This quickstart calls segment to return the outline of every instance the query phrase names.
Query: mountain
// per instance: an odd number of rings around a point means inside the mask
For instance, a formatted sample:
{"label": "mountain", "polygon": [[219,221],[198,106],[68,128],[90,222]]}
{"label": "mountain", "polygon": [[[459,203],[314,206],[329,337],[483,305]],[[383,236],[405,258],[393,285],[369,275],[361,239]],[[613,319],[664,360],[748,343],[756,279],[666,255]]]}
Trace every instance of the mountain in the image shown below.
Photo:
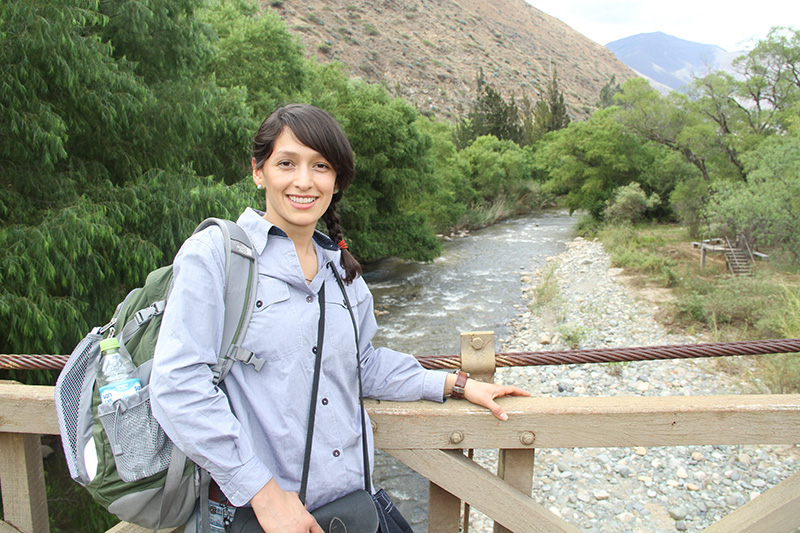
{"label": "mountain", "polygon": [[301,2],[286,0],[269,0],[265,6],[281,16],[289,29],[301,39],[309,56],[314,56],[323,62],[340,60],[352,75],[384,85],[393,95],[402,97],[416,105],[422,113],[450,121],[457,120],[475,96],[477,75],[482,67],[486,80],[507,98],[513,96],[519,101],[525,94],[534,101],[556,68],[560,86],[573,118],[587,117],[597,101],[601,89],[614,75],[618,84],[637,75],[607,49],[522,0],[305,0]]}
{"label": "mountain", "polygon": [[741,52],[728,52],[719,46],[703,44],[688,41],[660,32],[638,34],[609,43],[605,46],[627,65],[645,77],[650,79],[653,85],[665,92],[670,89],[680,91],[685,90],[686,85],[695,77],[701,77],[713,70],[723,70],[731,72],[731,63]]}

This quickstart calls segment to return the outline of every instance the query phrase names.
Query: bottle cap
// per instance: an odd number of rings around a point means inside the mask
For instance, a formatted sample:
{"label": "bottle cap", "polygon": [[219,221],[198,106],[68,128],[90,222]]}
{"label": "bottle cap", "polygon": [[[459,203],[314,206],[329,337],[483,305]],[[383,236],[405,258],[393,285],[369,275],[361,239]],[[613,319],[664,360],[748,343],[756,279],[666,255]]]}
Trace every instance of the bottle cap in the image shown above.
{"label": "bottle cap", "polygon": [[100,341],[99,346],[102,353],[110,349],[119,349],[120,345],[118,339],[115,337],[111,337]]}

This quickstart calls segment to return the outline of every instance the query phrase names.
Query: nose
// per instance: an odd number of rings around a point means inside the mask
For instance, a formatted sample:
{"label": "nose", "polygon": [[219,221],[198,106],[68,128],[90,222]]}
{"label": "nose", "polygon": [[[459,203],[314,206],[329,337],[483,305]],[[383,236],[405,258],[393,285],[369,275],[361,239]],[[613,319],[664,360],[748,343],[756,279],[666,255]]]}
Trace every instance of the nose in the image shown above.
{"label": "nose", "polygon": [[308,165],[299,165],[298,170],[295,175],[295,185],[302,190],[307,190],[311,188],[313,183],[313,172],[312,168]]}

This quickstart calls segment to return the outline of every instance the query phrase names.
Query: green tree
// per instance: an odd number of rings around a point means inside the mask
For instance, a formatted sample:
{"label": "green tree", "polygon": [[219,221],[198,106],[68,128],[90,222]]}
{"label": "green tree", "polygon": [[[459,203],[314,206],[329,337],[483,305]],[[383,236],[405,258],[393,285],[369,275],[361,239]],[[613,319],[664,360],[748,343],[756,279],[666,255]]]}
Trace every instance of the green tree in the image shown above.
{"label": "green tree", "polygon": [[[246,194],[197,175],[192,169],[192,156],[201,153],[246,153],[233,124],[245,124],[251,112],[236,95],[206,85],[187,87],[181,103],[170,80],[151,83],[140,73],[158,72],[160,67],[145,64],[150,57],[158,64],[165,60],[155,47],[135,61],[116,54],[108,35],[123,35],[114,28],[131,23],[127,11],[112,19],[103,13],[98,2],[84,0],[32,1],[0,4],[0,75],[5,90],[0,91],[0,122],[8,126],[0,137],[0,306],[1,350],[5,353],[66,353],[90,327],[105,320],[128,288],[141,284],[146,273],[169,260],[197,221],[209,214],[232,216],[240,207]],[[179,9],[171,13],[174,22],[201,39],[189,14]],[[200,95],[206,105],[220,107],[217,113],[196,113]],[[187,70],[174,74],[186,81]],[[225,140],[225,146],[203,144]],[[205,135],[216,129],[226,135]]]}
{"label": "green tree", "polygon": [[719,181],[714,184],[712,193],[706,205],[706,213],[714,235],[721,233],[734,238],[742,233],[754,245],[781,251],[796,262],[800,262],[800,234],[797,230],[800,225],[800,135],[795,132],[785,136],[774,136],[763,143],[757,151],[751,151],[745,159],[748,177],[746,182]]}
{"label": "green tree", "polygon": [[[634,182],[647,183],[646,175],[654,169],[657,153],[634,137],[625,134],[622,127],[615,118],[616,108],[596,111],[589,121],[573,122],[568,127],[549,134],[538,146],[534,158],[535,166],[548,175],[547,189],[556,194],[563,194],[569,211],[584,210],[597,219],[602,219],[608,201],[612,199],[617,187]],[[654,190],[645,190],[650,195]]]}
{"label": "green tree", "polygon": [[519,110],[513,97],[507,102],[503,97],[492,85],[487,82],[481,69],[477,81],[477,96],[466,118],[460,121],[455,131],[455,140],[458,147],[463,148],[480,136],[491,135],[502,140],[509,140],[519,144],[523,142],[522,128],[520,122]]}
{"label": "green tree", "polygon": [[746,110],[754,128],[775,127],[786,129],[797,114],[800,101],[800,30],[783,27],[773,27],[765,39],[759,41],[752,50],[736,59],[733,64],[743,78],[740,84],[739,97],[748,102]]}
{"label": "green tree", "polygon": [[553,69],[553,74],[532,110],[532,119],[525,122],[531,124],[526,142],[530,144],[537,142],[543,138],[547,133],[567,127],[570,121],[567,108],[563,94],[559,88],[557,70]]}
{"label": "green tree", "polygon": [[341,204],[342,225],[352,249],[360,259],[369,261],[391,256],[430,261],[439,254],[441,247],[427,218],[416,209],[407,207],[417,202],[421,195],[432,193],[435,184],[429,178],[433,170],[430,136],[423,135],[416,126],[418,112],[403,100],[391,97],[384,87],[347,79],[339,66],[316,66],[314,77],[319,82],[309,89],[306,95],[309,102],[331,112],[343,126],[355,153],[356,175]]}
{"label": "green tree", "polygon": [[499,198],[514,199],[524,195],[527,190],[527,183],[534,179],[535,172],[530,151],[509,140],[501,140],[493,136],[481,136],[458,154],[458,160],[471,186],[485,203],[490,203]]}
{"label": "green tree", "polygon": [[615,105],[614,96],[622,91],[621,86],[616,81],[616,76],[614,73],[609,80],[601,89],[599,95],[599,99],[596,105],[597,109],[604,109]]}
{"label": "green tree", "polygon": [[280,17],[271,10],[261,8],[254,0],[212,0],[200,14],[215,32],[217,52],[204,67],[207,74],[215,76],[219,86],[245,88],[247,92],[247,102],[252,107],[255,118],[261,120],[281,104],[297,98],[308,83],[309,68],[304,57],[302,46],[297,38],[291,35]]}
{"label": "green tree", "polygon": [[693,141],[697,139],[706,139],[713,136],[713,128],[698,115],[691,110],[686,96],[673,92],[665,99],[642,78],[634,78],[625,82],[620,93],[614,97],[622,109],[614,115],[624,126],[625,130],[644,139],[664,146],[680,154],[699,171],[704,180],[710,183],[711,179],[708,167],[708,156],[698,151]]}

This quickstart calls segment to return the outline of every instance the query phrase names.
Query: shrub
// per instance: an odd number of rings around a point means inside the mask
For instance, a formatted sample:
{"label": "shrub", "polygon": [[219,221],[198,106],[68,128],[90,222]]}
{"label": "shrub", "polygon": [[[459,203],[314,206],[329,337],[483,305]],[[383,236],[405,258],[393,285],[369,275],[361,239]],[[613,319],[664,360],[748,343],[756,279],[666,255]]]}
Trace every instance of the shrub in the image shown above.
{"label": "shrub", "polygon": [[658,194],[654,193],[648,198],[638,183],[634,182],[617,188],[613,198],[607,202],[607,206],[605,210],[605,216],[607,220],[614,222],[637,222],[643,219],[647,211],[651,210],[660,205],[661,201]]}

